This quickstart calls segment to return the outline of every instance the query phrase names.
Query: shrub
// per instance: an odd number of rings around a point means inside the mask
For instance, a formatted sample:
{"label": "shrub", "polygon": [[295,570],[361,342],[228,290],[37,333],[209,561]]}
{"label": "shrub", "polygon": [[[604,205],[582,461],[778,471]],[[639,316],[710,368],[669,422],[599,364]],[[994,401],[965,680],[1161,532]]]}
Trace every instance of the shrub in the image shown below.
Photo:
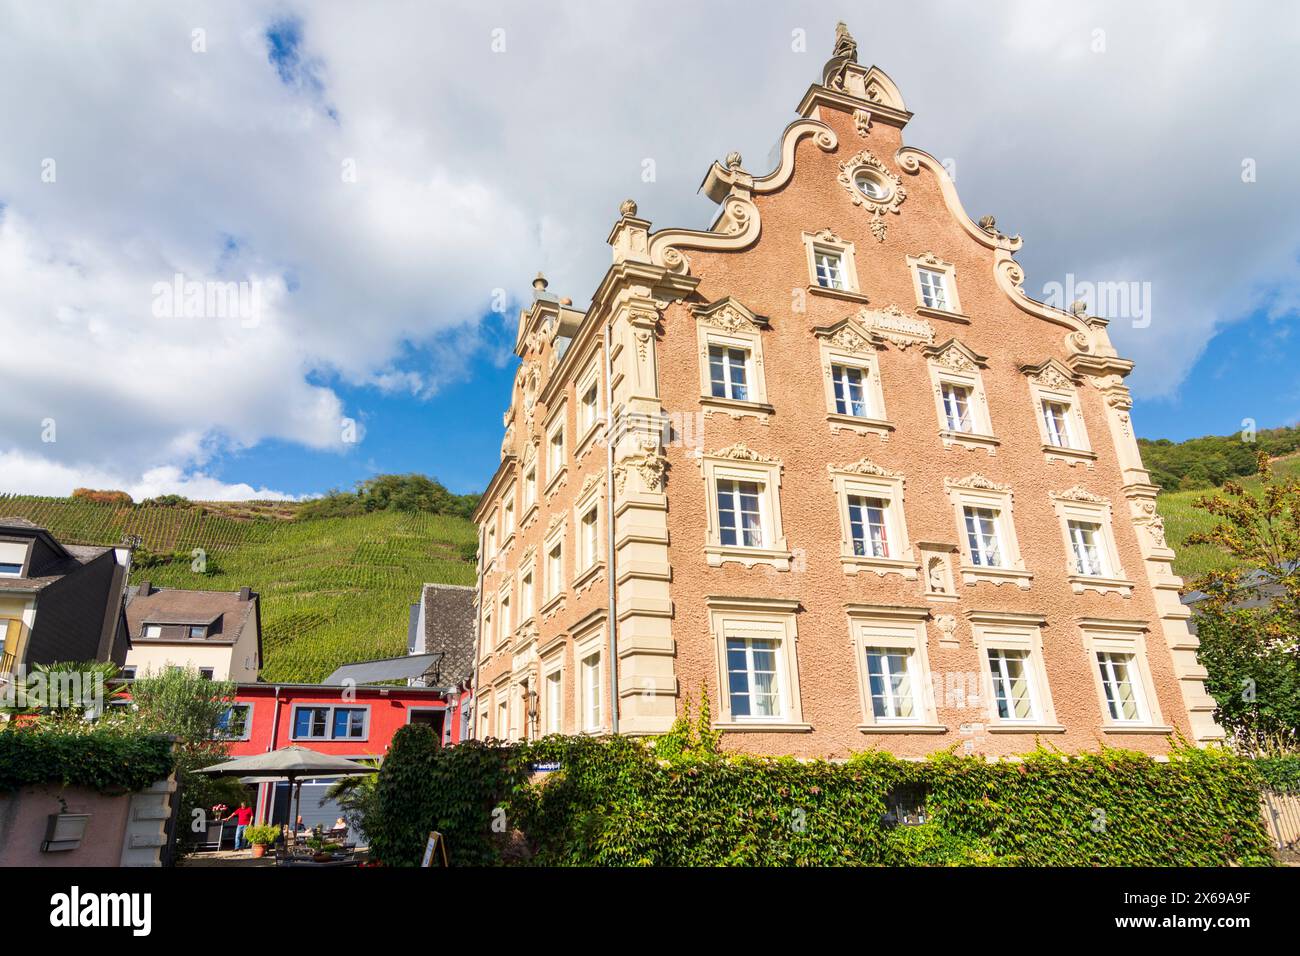
{"label": "shrub", "polygon": [[[1072,756],[1042,749],[1015,761],[989,763],[981,757],[941,754],[919,763],[869,751],[842,763],[712,753],[677,742],[677,755],[665,760],[659,747],[631,738],[548,737],[528,744],[467,743],[441,750],[425,727],[401,729],[379,776],[376,819],[367,823],[375,853],[389,865],[414,865],[432,828],[444,832],[453,864],[501,863],[506,849],[524,842],[528,859],[542,865],[1025,865],[1029,866],[1266,864],[1271,860],[1259,813],[1259,776],[1251,763],[1226,751],[1176,747],[1166,763],[1119,749]],[[925,822],[918,826],[891,825],[893,797],[903,791],[923,795]],[[559,769],[541,776],[532,773],[534,764],[559,763]]]}
{"label": "shrub", "polygon": [[170,739],[164,736],[135,733],[116,728],[84,724],[77,728],[61,722],[34,721],[7,725],[0,729],[0,792],[12,791],[26,786],[46,784],[85,788],[102,792],[127,792],[139,790],[171,774],[175,766]]}
{"label": "shrub", "polygon": [[244,832],[244,839],[250,844],[258,844],[269,845],[274,844],[279,837],[281,828],[276,825],[264,824],[262,825],[249,825]]}
{"label": "shrub", "polygon": [[75,488],[70,497],[76,499],[81,499],[96,503],[118,505],[129,505],[133,503],[133,499],[128,493],[118,490],[99,490],[84,488]]}

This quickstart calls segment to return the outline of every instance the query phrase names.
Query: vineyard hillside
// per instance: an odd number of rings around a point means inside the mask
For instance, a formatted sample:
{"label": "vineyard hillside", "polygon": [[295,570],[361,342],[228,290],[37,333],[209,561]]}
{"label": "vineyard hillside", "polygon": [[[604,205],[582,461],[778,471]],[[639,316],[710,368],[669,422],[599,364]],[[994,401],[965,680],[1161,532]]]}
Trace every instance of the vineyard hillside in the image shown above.
{"label": "vineyard hillside", "polygon": [[[474,526],[463,518],[387,510],[333,518],[296,519],[294,510],[251,503],[192,503],[178,506],[118,505],[71,499],[0,495],[0,516],[18,515],[49,529],[63,543],[117,545],[133,534],[141,539],[131,583],[148,580],[157,586],[231,591],[247,584],[261,594],[265,660],[261,676],[272,681],[319,681],[342,663],[405,653],[409,605],[418,599],[423,582],[473,585],[476,576],[472,556],[476,538]],[[203,550],[207,571],[192,571],[194,548]]]}

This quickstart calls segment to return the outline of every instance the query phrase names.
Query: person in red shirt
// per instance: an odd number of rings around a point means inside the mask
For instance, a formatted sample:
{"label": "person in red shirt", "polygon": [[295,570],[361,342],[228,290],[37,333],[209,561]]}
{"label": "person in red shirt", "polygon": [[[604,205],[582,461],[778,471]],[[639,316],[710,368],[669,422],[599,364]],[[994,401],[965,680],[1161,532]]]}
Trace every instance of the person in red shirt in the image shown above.
{"label": "person in red shirt", "polygon": [[240,806],[221,822],[235,819],[237,823],[235,834],[235,850],[245,848],[244,835],[246,828],[252,823],[253,811],[246,802],[241,802]]}

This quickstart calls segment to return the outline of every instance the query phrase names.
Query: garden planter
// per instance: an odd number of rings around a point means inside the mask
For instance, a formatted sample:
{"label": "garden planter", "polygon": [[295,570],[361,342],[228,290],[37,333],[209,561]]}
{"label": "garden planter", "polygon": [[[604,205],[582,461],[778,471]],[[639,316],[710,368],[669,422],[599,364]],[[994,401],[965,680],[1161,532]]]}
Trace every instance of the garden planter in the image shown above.
{"label": "garden planter", "polygon": [[266,844],[256,843],[252,845],[252,858],[261,858],[265,856]]}

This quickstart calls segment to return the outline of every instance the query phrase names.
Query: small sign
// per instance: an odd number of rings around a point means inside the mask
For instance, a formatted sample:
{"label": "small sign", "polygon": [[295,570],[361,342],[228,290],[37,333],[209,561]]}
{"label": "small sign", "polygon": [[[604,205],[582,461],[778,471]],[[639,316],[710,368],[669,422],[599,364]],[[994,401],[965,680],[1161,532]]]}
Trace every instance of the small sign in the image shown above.
{"label": "small sign", "polygon": [[561,770],[561,764],[558,760],[550,762],[536,763],[532,765],[532,773],[551,773]]}
{"label": "small sign", "polygon": [[435,851],[440,853],[442,867],[449,867],[445,844],[442,834],[437,831],[430,831],[421,864],[421,868],[431,868]]}

